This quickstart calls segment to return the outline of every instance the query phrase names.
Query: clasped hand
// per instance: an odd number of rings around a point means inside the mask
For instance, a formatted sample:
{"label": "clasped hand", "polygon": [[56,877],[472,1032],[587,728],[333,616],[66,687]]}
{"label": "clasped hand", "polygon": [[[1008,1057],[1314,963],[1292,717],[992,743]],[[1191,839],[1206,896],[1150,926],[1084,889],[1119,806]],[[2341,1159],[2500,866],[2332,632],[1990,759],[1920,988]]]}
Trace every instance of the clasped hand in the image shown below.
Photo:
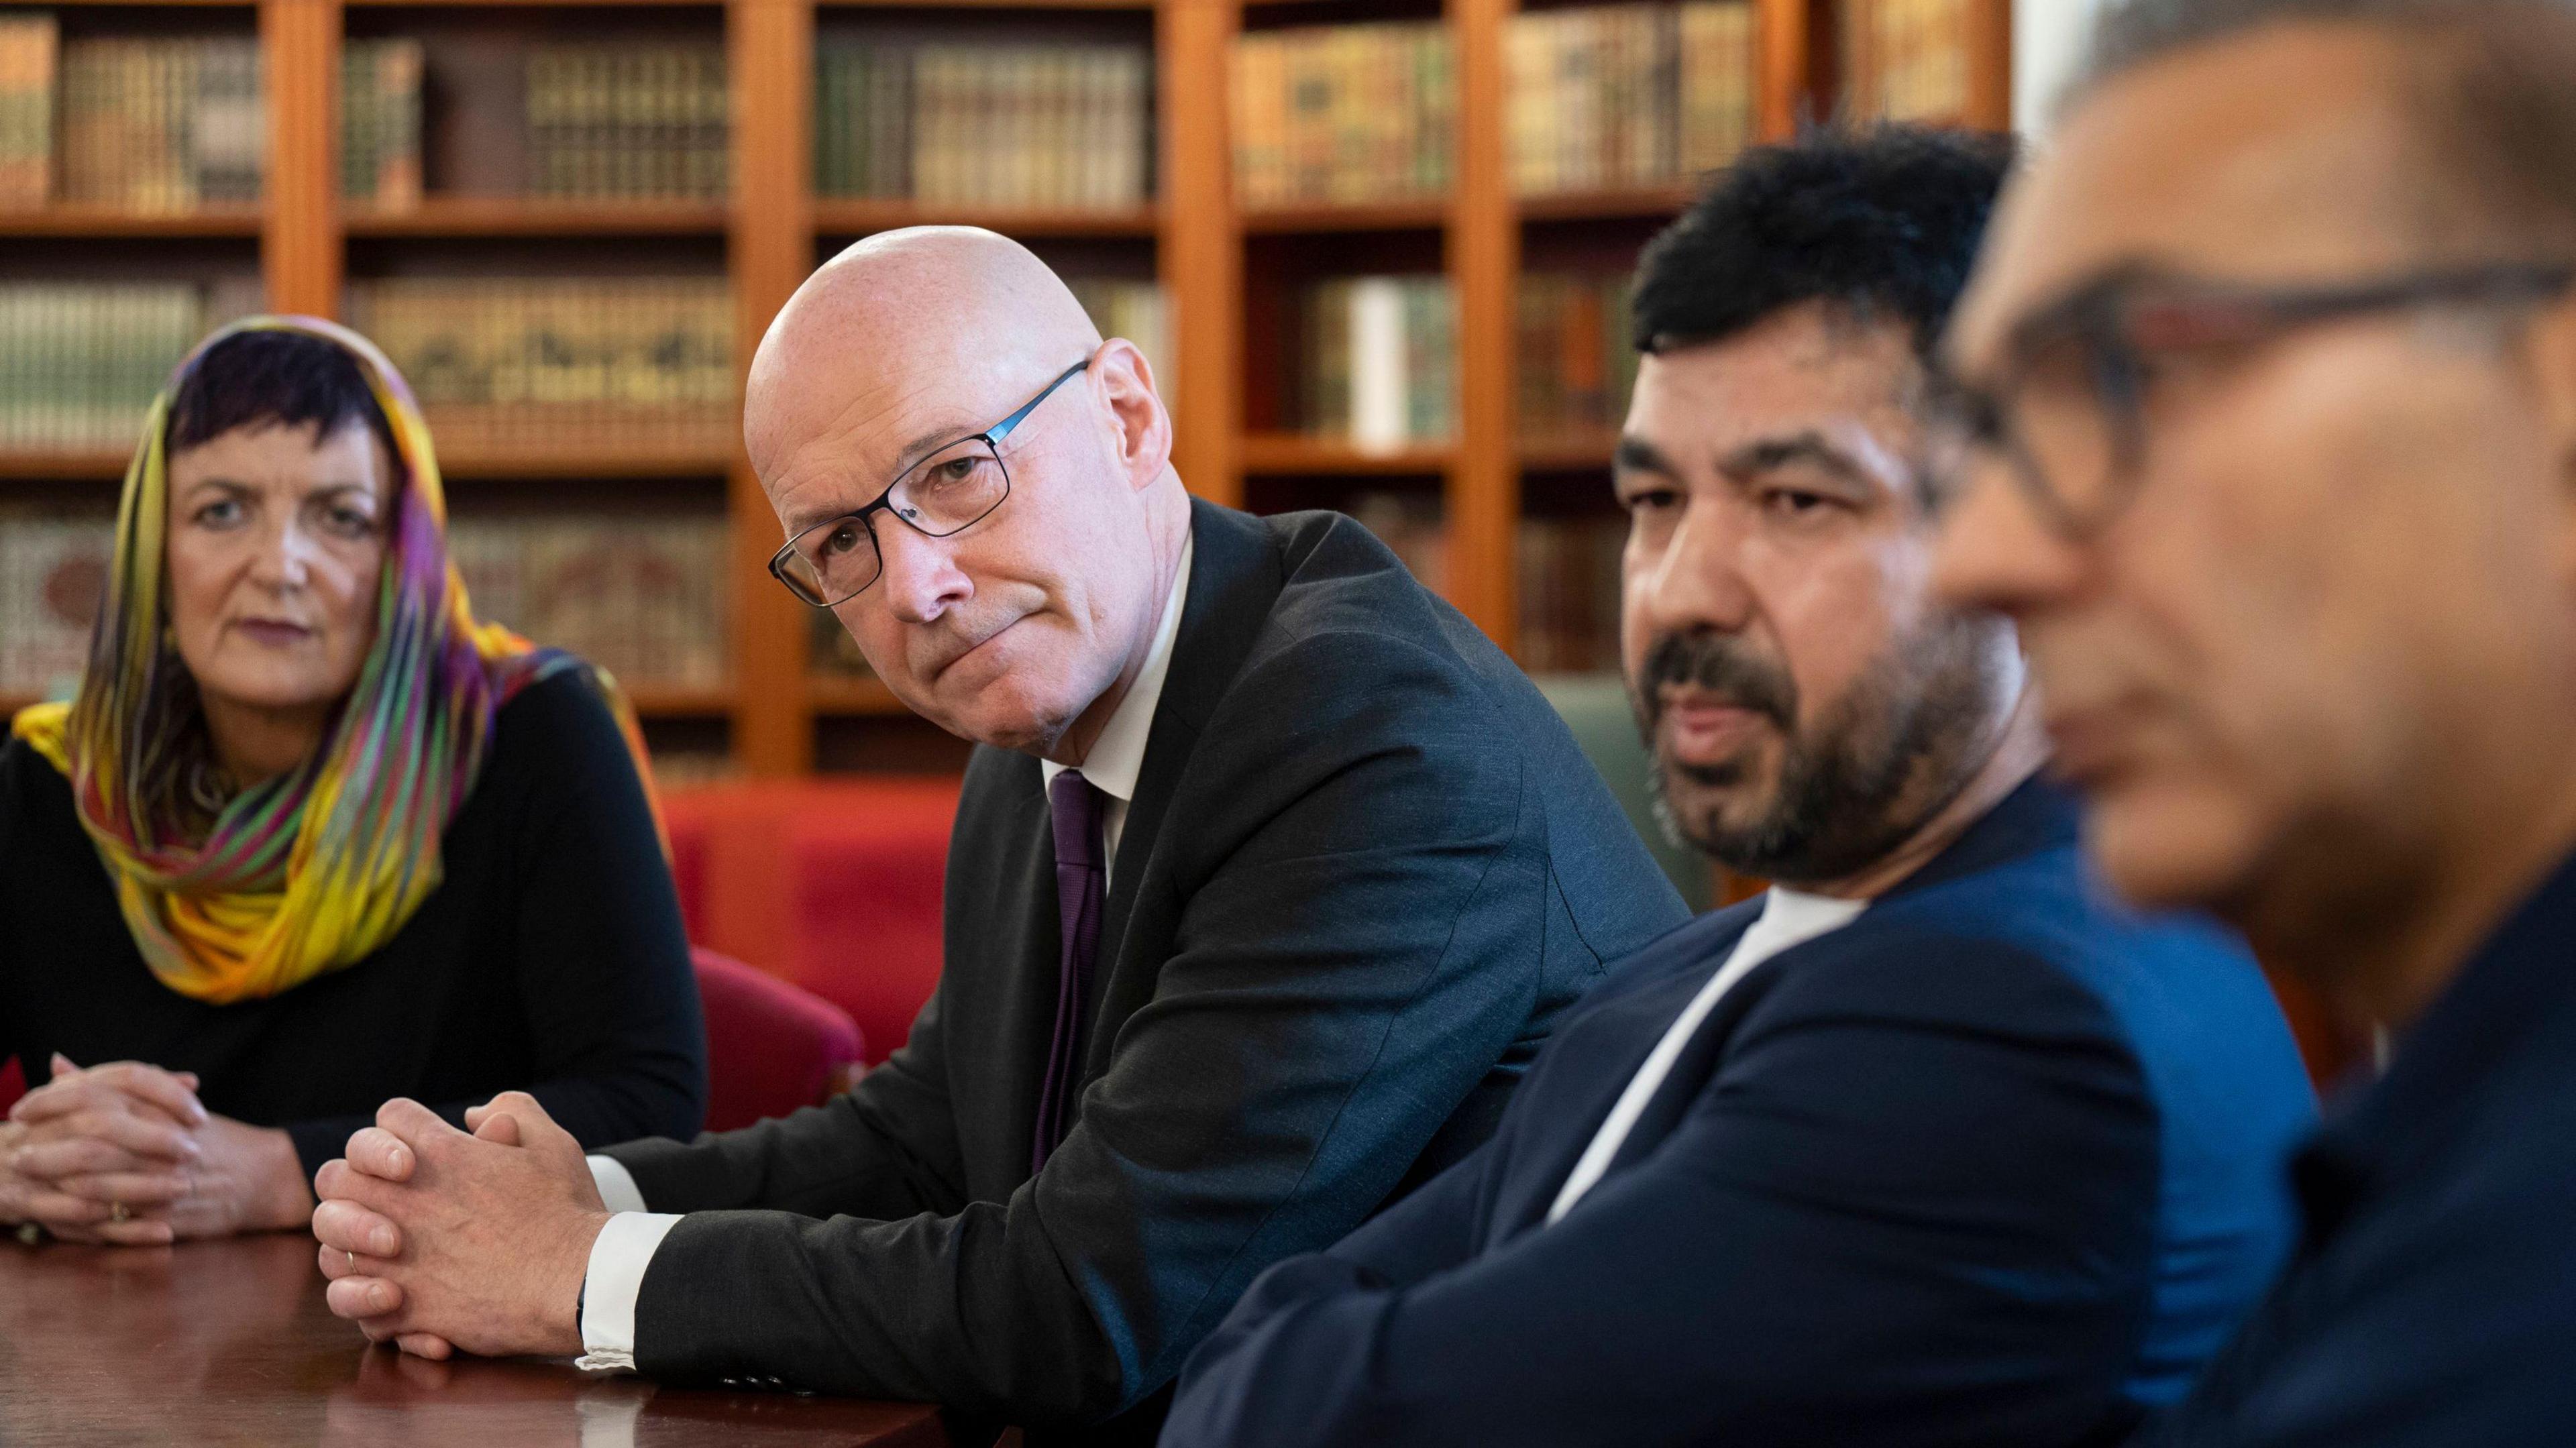
{"label": "clasped hand", "polygon": [[376,1125],[352,1135],[344,1159],[327,1163],[316,1179],[320,1200],[311,1217],[332,1312],[357,1323],[372,1342],[390,1341],[423,1357],[444,1358],[456,1349],[487,1355],[570,1356],[583,1350],[576,1306],[593,1242],[609,1218],[580,1145],[527,1094],[512,1091],[466,1113],[469,1135],[414,1101],[396,1099],[379,1110]]}
{"label": "clasped hand", "polygon": [[57,1054],[49,1081],[17,1102],[0,1128],[0,1222],[36,1224],[66,1240],[143,1246],[299,1225],[313,1204],[290,1140],[281,1130],[254,1127],[209,1112],[197,1098],[198,1077],[130,1060],[83,1069]]}

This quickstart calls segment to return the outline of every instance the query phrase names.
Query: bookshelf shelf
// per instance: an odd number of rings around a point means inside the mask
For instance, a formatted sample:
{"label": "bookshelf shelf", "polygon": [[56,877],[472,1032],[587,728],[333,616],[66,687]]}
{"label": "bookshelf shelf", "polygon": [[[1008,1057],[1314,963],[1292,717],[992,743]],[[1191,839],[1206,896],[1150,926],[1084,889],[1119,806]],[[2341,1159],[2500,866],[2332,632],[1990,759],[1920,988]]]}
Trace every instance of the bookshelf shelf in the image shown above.
{"label": "bookshelf shelf", "polygon": [[91,481],[114,482],[122,479],[131,458],[128,451],[0,451],[0,478],[12,481]]}
{"label": "bookshelf shelf", "polygon": [[1618,440],[1617,433],[1605,430],[1597,434],[1562,435],[1521,440],[1516,449],[1520,466],[1527,471],[1555,472],[1604,470],[1608,468]]}
{"label": "bookshelf shelf", "polygon": [[1696,195],[1695,187],[1684,185],[1640,190],[1574,193],[1516,197],[1514,207],[1523,221],[1656,220],[1678,216]]}
{"label": "bookshelf shelf", "polygon": [[735,708],[735,690],[723,687],[695,688],[641,683],[627,687],[628,698],[640,719],[723,718]]}
{"label": "bookshelf shelf", "polygon": [[907,715],[911,712],[881,680],[871,677],[817,675],[808,680],[808,693],[816,714],[829,717],[895,717]]}
{"label": "bookshelf shelf", "polygon": [[1243,231],[1252,235],[1415,230],[1440,228],[1449,220],[1450,202],[1440,198],[1379,203],[1255,208],[1242,212]]}
{"label": "bookshelf shelf", "polygon": [[[1155,0],[817,0],[817,8],[826,11],[861,11],[875,9],[940,10],[997,10],[1151,12],[1156,8]],[[439,3],[439,0],[417,0],[417,3]]]}
{"label": "bookshelf shelf", "polygon": [[[730,451],[659,448],[640,448],[630,451],[547,452],[543,451],[463,449],[439,452],[439,465],[442,476],[465,480],[494,480],[723,478],[735,461]],[[435,440],[436,423],[430,425]]]}
{"label": "bookshelf shelf", "polygon": [[1440,474],[1455,464],[1458,453],[1454,447],[1413,445],[1391,450],[1367,450],[1345,441],[1292,434],[1254,434],[1241,439],[1238,457],[1246,474],[1372,477]]}
{"label": "bookshelf shelf", "polygon": [[1102,209],[1064,208],[1028,209],[875,198],[822,198],[814,203],[815,229],[823,236],[854,236],[918,225],[963,225],[983,227],[1019,238],[1135,237],[1153,238],[1163,225],[1159,210],[1153,207]]}
{"label": "bookshelf shelf", "polygon": [[142,213],[97,206],[57,205],[40,209],[0,211],[0,238],[256,238],[262,233],[263,216],[257,208],[222,208],[180,213]]}
{"label": "bookshelf shelf", "polygon": [[630,236],[721,236],[727,227],[727,207],[722,202],[567,202],[517,197],[431,196],[407,211],[347,214],[343,223],[349,236],[428,238]]}

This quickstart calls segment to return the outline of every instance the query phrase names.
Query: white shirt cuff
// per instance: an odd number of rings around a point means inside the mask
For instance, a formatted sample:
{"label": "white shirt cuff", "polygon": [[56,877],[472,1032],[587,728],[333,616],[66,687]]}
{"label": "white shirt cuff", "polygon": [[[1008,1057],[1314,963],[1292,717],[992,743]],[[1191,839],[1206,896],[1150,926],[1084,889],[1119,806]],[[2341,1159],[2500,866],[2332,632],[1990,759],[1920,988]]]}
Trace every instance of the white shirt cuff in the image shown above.
{"label": "white shirt cuff", "polygon": [[[681,1216],[628,1210],[615,1213],[595,1239],[586,1270],[581,1328],[586,1354],[575,1362],[577,1368],[601,1371],[632,1371],[635,1367],[635,1305],[652,1256]],[[635,1192],[630,1178],[625,1190]]]}
{"label": "white shirt cuff", "polygon": [[631,1173],[615,1159],[601,1155],[590,1155],[586,1159],[606,1209],[611,1212],[646,1212],[648,1207]]}

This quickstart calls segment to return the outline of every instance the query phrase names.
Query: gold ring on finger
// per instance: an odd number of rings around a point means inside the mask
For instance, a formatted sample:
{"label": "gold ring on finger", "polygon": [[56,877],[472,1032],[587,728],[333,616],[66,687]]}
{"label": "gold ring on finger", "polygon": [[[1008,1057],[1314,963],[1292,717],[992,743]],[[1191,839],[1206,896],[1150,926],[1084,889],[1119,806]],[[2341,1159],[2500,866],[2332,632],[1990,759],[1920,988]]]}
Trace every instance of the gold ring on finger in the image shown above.
{"label": "gold ring on finger", "polygon": [[124,1223],[131,1219],[131,1213],[125,1204],[120,1201],[111,1201],[109,1219],[113,1223]]}

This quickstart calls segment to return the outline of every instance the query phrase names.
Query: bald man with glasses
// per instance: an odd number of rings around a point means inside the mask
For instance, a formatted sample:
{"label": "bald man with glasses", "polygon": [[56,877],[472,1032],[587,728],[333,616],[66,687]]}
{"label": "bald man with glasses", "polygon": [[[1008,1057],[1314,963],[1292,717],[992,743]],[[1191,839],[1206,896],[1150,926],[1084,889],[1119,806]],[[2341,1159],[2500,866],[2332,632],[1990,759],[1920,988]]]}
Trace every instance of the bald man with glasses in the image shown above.
{"label": "bald man with glasses", "polygon": [[1180,1363],[1266,1265],[1328,1244],[1484,1140],[1555,1017],[1614,960],[1684,921],[1686,911],[1553,711],[1507,659],[1352,520],[1320,512],[1261,519],[1191,500],[1169,461],[1171,426],[1145,359],[1128,341],[1102,340],[1059,280],[1023,248],[987,232],[939,227],[872,237],[819,270],[782,311],[754,361],[745,411],[749,451],[788,538],[770,569],[802,601],[834,611],[889,687],[916,711],[973,742],[945,880],[945,972],[904,1047],[841,1099],[739,1132],[583,1153],[522,1094],[496,1099],[464,1133],[397,1101],[321,1175],[315,1225],[334,1310],[417,1353],[560,1354],[651,1375],[947,1403],[962,1425],[1021,1422],[1037,1443],[1151,1441]]}

